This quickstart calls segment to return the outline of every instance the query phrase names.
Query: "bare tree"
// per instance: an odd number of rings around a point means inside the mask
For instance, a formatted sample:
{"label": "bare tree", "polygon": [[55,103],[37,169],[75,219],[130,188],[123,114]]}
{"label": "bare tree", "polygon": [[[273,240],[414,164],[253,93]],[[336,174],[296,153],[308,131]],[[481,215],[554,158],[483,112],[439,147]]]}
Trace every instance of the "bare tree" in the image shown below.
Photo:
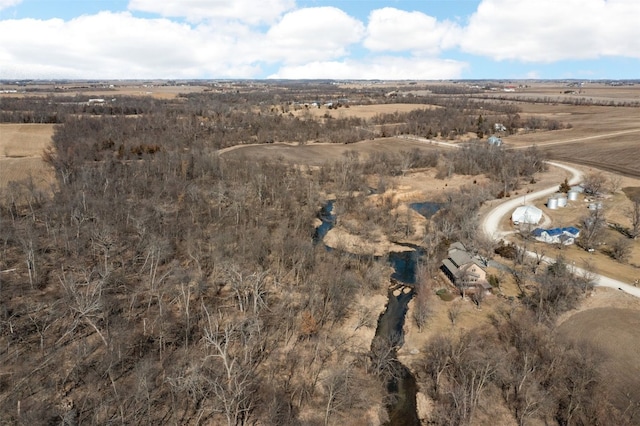
{"label": "bare tree", "polygon": [[596,195],[600,194],[602,190],[604,190],[607,184],[607,178],[600,172],[593,172],[586,175],[585,176],[582,184],[586,193],[592,195]]}
{"label": "bare tree", "polygon": [[449,308],[448,313],[448,317],[451,322],[454,327],[456,322],[456,321],[460,314],[460,308],[459,304],[454,304]]}
{"label": "bare tree", "polygon": [[387,338],[376,336],[373,341],[369,355],[369,371],[386,381],[399,377],[401,373],[396,358],[396,354],[399,336],[391,336]]}
{"label": "bare tree", "polygon": [[622,177],[617,175],[616,175],[609,177],[607,184],[607,190],[612,194],[617,192],[620,190],[622,183]]}
{"label": "bare tree", "polygon": [[68,334],[72,334],[78,326],[81,321],[88,323],[96,332],[102,340],[106,347],[110,345],[97,325],[97,320],[103,320],[103,281],[91,279],[91,275],[87,273],[84,278],[84,282],[79,282],[69,273],[63,272],[59,280],[66,292],[69,300],[69,307],[73,315],[73,320],[68,330],[58,341],[61,341]]}
{"label": "bare tree", "polygon": [[479,309],[481,304],[485,298],[485,293],[484,289],[478,288],[477,287],[476,291],[472,292],[471,296],[471,299],[476,305]]}
{"label": "bare tree", "polygon": [[619,262],[624,263],[629,259],[633,247],[631,241],[626,238],[622,237],[613,241],[613,242],[609,247],[608,251],[611,257]]}
{"label": "bare tree", "polygon": [[450,365],[450,358],[452,350],[452,343],[449,337],[438,335],[428,341],[424,351],[424,357],[421,366],[427,374],[431,382],[430,391],[432,398],[437,398],[439,394],[442,377],[445,372]]}
{"label": "bare tree", "polygon": [[429,264],[425,263],[419,263],[416,275],[417,280],[414,286],[414,293],[412,311],[412,316],[421,333],[424,326],[432,313],[431,305],[434,292],[433,289],[433,281],[435,277],[432,277],[433,271]]}
{"label": "bare tree", "polygon": [[640,197],[633,199],[632,207],[628,210],[628,214],[630,218],[631,222],[630,237],[636,239],[640,234]]}
{"label": "bare tree", "polygon": [[590,211],[589,215],[586,216],[581,219],[582,230],[578,239],[578,244],[585,249],[592,249],[597,240],[600,236],[603,229],[606,223],[604,209],[600,208],[595,209]]}
{"label": "bare tree", "polygon": [[[359,380],[358,373],[353,365],[347,363],[329,371],[327,375],[322,381],[325,394],[324,424],[328,425],[342,414],[348,413],[355,409],[361,408],[367,405],[368,396],[361,386],[367,386],[362,380]],[[342,423],[342,421],[334,423]]]}
{"label": "bare tree", "polygon": [[470,248],[486,268],[488,266],[495,253],[495,244],[492,239],[488,238],[484,233],[478,232],[476,236],[470,245]]}
{"label": "bare tree", "polygon": [[363,305],[359,305],[357,312],[357,321],[354,330],[356,331],[363,327],[370,328],[375,326],[376,318],[375,314],[372,309]]}

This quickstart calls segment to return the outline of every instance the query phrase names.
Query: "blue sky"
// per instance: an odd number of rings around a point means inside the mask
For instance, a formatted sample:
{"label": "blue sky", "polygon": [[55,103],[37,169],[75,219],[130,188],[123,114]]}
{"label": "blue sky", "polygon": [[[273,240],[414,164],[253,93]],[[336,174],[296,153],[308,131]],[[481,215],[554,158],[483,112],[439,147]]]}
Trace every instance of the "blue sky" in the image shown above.
{"label": "blue sky", "polygon": [[364,79],[636,79],[640,78],[640,0],[634,0],[309,0],[0,0],[0,79],[49,78],[309,78]]}

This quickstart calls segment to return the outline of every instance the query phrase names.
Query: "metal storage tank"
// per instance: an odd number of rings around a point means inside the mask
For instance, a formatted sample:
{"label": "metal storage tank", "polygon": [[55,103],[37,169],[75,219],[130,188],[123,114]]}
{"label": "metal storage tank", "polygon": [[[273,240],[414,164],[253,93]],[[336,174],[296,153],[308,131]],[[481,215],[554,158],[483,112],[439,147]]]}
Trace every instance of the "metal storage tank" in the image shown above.
{"label": "metal storage tank", "polygon": [[578,200],[579,194],[579,192],[577,191],[572,191],[574,190],[570,191],[569,191],[567,195],[568,196],[568,200],[573,201],[574,201]]}
{"label": "metal storage tank", "polygon": [[558,207],[566,207],[567,205],[567,197],[563,195],[561,196],[556,197],[557,201]]}
{"label": "metal storage tank", "polygon": [[554,197],[549,197],[547,203],[547,208],[552,209],[557,209],[558,207],[558,199]]}

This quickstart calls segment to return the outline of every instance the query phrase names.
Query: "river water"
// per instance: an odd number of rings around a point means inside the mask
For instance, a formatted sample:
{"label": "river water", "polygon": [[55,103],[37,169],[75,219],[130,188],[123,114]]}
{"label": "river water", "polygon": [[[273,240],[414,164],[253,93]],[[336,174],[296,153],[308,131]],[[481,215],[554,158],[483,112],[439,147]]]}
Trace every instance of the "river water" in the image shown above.
{"label": "river water", "polygon": [[[423,252],[418,246],[411,246],[413,250],[389,253],[388,260],[394,270],[390,278],[397,283],[395,287],[401,291],[397,296],[389,289],[387,306],[379,318],[374,340],[379,339],[392,343],[395,348],[392,352],[390,361],[396,374],[387,382],[387,389],[391,397],[387,407],[390,419],[389,426],[404,425],[411,426],[420,424],[417,413],[416,398],[417,386],[415,378],[411,373],[408,368],[397,360],[397,349],[402,346],[404,338],[404,324],[409,302],[414,295],[411,285],[415,283],[417,264]],[[316,228],[313,239],[317,244],[335,224],[335,216],[333,212],[333,202],[331,201],[324,205],[318,216],[323,223]],[[405,292],[405,288],[409,289]]]}

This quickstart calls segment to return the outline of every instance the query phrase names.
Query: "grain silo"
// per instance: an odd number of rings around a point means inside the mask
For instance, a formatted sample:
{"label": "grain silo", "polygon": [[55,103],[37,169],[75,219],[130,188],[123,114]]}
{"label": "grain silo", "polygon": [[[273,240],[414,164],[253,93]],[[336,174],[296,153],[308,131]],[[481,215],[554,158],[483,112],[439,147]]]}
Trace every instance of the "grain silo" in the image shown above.
{"label": "grain silo", "polygon": [[567,205],[567,197],[565,194],[561,194],[556,196],[557,202],[558,207],[566,207]]}
{"label": "grain silo", "polygon": [[558,199],[554,197],[549,197],[547,203],[547,208],[552,209],[557,209],[558,207]]}
{"label": "grain silo", "polygon": [[568,192],[567,196],[569,201],[577,201],[580,193],[578,191],[574,191],[572,190]]}

